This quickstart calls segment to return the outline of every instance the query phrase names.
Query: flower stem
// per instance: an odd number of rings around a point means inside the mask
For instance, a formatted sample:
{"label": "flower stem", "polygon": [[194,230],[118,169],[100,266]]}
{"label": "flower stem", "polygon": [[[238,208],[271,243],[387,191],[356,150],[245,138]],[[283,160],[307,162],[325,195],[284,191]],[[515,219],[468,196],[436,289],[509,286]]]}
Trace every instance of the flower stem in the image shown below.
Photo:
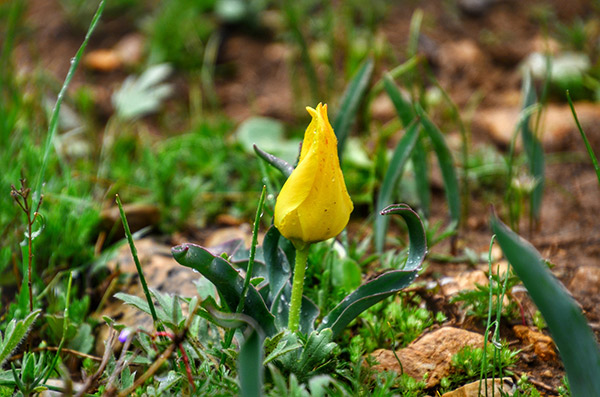
{"label": "flower stem", "polygon": [[308,255],[310,244],[302,246],[297,246],[296,251],[295,264],[290,307],[288,321],[288,329],[293,332],[298,332],[303,288]]}

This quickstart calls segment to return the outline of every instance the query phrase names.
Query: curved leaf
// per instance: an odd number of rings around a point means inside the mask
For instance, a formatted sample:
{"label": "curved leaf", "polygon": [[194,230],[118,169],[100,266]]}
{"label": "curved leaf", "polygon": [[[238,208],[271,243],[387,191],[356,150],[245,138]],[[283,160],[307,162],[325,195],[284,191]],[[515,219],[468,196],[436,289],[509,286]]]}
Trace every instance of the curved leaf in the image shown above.
{"label": "curved leaf", "polygon": [[442,133],[427,115],[418,103],[415,108],[419,117],[420,117],[422,126],[429,137],[432,143],[433,148],[436,154],[444,182],[446,199],[447,199],[451,218],[454,225],[459,225],[461,208],[460,201],[460,197],[458,180],[452,156]]}
{"label": "curved leaf", "polygon": [[349,295],[326,316],[324,318],[317,330],[320,331],[326,328],[331,328],[335,337],[355,318],[367,309],[384,299],[396,293],[410,284],[416,278],[417,271],[392,270],[381,275],[373,280],[362,285],[359,288]]}
{"label": "curved leaf", "polygon": [[[418,124],[413,122],[409,127],[394,151],[393,156],[387,169],[377,200],[376,208],[381,209],[391,204],[393,199],[393,193],[403,172],[406,163],[416,143],[419,133]],[[386,230],[388,225],[388,218],[384,217],[382,213],[375,216],[375,228],[374,233],[375,247],[377,252],[382,252],[384,247]]]}
{"label": "curved leaf", "polygon": [[404,204],[388,206],[381,214],[397,214],[403,217],[407,224],[410,244],[406,265],[403,270],[391,270],[364,284],[347,296],[328,314],[324,318],[317,330],[320,331],[326,328],[331,328],[333,332],[333,337],[337,336],[352,320],[365,310],[382,300],[396,293],[407,286],[415,279],[427,252],[425,232],[419,217],[410,207]]}
{"label": "curved leaf", "polygon": [[419,270],[421,265],[424,260],[427,253],[427,243],[426,234],[420,218],[417,213],[405,204],[395,204],[387,207],[380,213],[383,215],[387,215],[396,214],[402,216],[407,225],[409,236],[409,248],[408,257],[403,270]]}
{"label": "curved leaf", "polygon": [[[235,309],[238,305],[243,288],[244,279],[236,269],[227,261],[221,257],[215,256],[205,249],[197,245],[187,243],[172,248],[173,257],[182,265],[195,269],[203,275],[214,284],[224,299],[229,308]],[[254,286],[250,285],[246,297],[243,313],[249,316],[259,323],[268,336],[276,333],[274,317],[269,311],[260,293],[256,290]]]}
{"label": "curved leaf", "polygon": [[597,395],[600,388],[600,351],[593,332],[588,325],[578,305],[562,285],[546,267],[542,258],[534,247],[511,230],[494,215],[491,219],[491,225],[504,254],[527,289],[532,299],[542,314],[559,351],[567,373],[573,397],[581,397]]}
{"label": "curved leaf", "polygon": [[341,105],[334,120],[333,127],[338,140],[338,154],[341,162],[345,145],[352,123],[356,117],[359,105],[367,89],[374,67],[374,62],[372,58],[368,58],[354,76],[348,85],[344,93],[341,101]]}

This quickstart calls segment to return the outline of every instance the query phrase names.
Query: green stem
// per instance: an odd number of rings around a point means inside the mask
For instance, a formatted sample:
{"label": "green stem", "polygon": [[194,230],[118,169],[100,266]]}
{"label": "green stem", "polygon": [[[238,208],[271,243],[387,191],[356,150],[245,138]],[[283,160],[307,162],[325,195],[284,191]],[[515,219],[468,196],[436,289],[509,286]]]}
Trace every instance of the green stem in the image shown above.
{"label": "green stem", "polygon": [[159,328],[160,326],[151,295],[148,288],[141,266],[140,262],[137,255],[137,250],[134,243],[133,239],[120,198],[118,194],[116,196],[116,202],[119,208],[121,218],[125,233],[129,243],[131,251],[138,274],[151,314],[155,327]]}
{"label": "green stem", "polygon": [[290,308],[289,312],[288,325],[289,330],[293,332],[298,332],[303,288],[308,255],[310,244],[296,247],[296,252],[294,273]]}

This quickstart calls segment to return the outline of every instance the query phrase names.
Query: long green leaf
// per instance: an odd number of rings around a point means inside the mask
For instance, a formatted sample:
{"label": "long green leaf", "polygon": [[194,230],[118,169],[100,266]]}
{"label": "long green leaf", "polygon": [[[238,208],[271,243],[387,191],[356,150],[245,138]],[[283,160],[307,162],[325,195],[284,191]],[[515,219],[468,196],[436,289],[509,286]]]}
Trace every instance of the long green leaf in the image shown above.
{"label": "long green leaf", "polygon": [[416,108],[417,113],[421,120],[421,124],[431,141],[439,163],[445,188],[445,193],[449,208],[450,215],[454,225],[458,225],[460,221],[460,214],[461,210],[460,199],[459,185],[453,160],[451,153],[445,141],[443,134],[431,120],[420,106],[417,103]]}
{"label": "long green leaf", "polygon": [[356,117],[360,103],[366,92],[373,71],[374,65],[374,60],[370,57],[365,60],[361,67],[356,73],[348,85],[343,95],[340,107],[337,113],[333,124],[333,128],[338,140],[338,153],[341,162],[346,141],[349,134],[352,123]]}
{"label": "long green leaf", "polygon": [[[419,133],[419,124],[413,122],[407,130],[395,149],[391,161],[385,174],[384,179],[377,198],[376,209],[382,209],[391,204],[393,199],[393,193],[399,181],[404,169],[404,167],[417,141]],[[375,247],[377,252],[382,252],[384,247],[387,228],[390,219],[380,214],[375,215],[375,228],[374,233]]]}
{"label": "long green leaf", "polygon": [[[239,302],[243,288],[244,279],[240,274],[229,262],[222,258],[214,255],[204,248],[197,245],[187,243],[172,248],[172,254],[176,261],[185,266],[195,269],[212,282],[223,297],[230,309],[234,310],[237,306]],[[259,323],[267,335],[272,335],[276,333],[274,317],[269,311],[263,298],[254,286],[250,285],[246,297],[246,302],[242,313],[249,316]]]}
{"label": "long green leaf", "polygon": [[332,328],[334,338],[355,318],[365,310],[382,300],[396,293],[407,286],[414,280],[427,252],[425,231],[418,215],[408,206],[404,204],[388,206],[381,214],[396,214],[401,215],[407,224],[410,244],[407,261],[403,270],[391,270],[364,284],[347,296],[328,314],[324,318],[317,330],[320,331],[326,328]]}
{"label": "long green leaf", "polygon": [[386,73],[383,78],[383,85],[389,97],[392,102],[401,121],[404,127],[407,128],[414,119],[415,117],[415,113],[412,106],[402,95],[389,73]]}
{"label": "long green leaf", "polygon": [[263,348],[263,340],[256,329],[251,328],[247,334],[240,348],[238,359],[238,370],[240,381],[240,395],[243,397],[257,397],[262,395],[263,375],[263,357],[264,353]]}
{"label": "long green leaf", "polygon": [[[520,127],[522,135],[523,144],[527,157],[531,175],[536,179],[536,184],[531,194],[531,212],[534,219],[539,220],[543,195],[545,180],[545,162],[543,148],[539,138],[535,136],[530,127],[530,122],[531,114],[527,113],[520,121]],[[523,82],[522,90],[524,99],[522,107],[522,111],[524,111],[532,106],[536,101],[535,89],[530,74],[526,72]]]}
{"label": "long green leaf", "polygon": [[559,351],[567,373],[572,394],[575,397],[597,396],[600,389],[600,350],[594,335],[576,302],[548,269],[540,255],[532,245],[520,237],[493,215],[491,219],[492,230],[496,234],[498,242],[506,257],[525,286],[544,318]]}
{"label": "long green leaf", "polygon": [[431,196],[429,180],[429,171],[427,159],[427,153],[423,143],[424,135],[421,133],[414,147],[411,158],[414,169],[416,190],[417,195],[420,205],[420,209],[425,218],[429,216],[431,201]]}
{"label": "long green leaf", "polygon": [[217,310],[214,306],[214,301],[210,297],[208,301],[203,302],[203,306],[211,316],[210,320],[225,328],[237,328],[245,325],[249,326],[244,335],[244,339],[241,343],[238,358],[238,370],[240,381],[240,396],[258,396],[262,395],[263,374],[264,370],[263,361],[263,357],[264,353],[263,344],[265,337],[259,324],[252,318],[247,315],[238,313],[227,313]]}

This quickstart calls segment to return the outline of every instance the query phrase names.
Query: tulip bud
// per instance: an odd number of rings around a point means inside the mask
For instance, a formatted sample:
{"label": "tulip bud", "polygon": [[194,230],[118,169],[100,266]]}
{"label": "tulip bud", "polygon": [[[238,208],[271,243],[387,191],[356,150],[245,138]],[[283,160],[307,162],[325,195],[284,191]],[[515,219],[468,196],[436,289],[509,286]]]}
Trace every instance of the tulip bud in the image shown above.
{"label": "tulip bud", "polygon": [[326,240],[339,234],[346,226],[353,208],[353,204],[348,194],[339,162],[337,150],[337,139],[327,117],[327,105],[319,104],[315,110],[307,106],[307,110],[313,118],[306,131],[298,164],[283,186],[276,202],[274,217],[274,223],[282,235],[296,244],[301,243],[311,243]]}

